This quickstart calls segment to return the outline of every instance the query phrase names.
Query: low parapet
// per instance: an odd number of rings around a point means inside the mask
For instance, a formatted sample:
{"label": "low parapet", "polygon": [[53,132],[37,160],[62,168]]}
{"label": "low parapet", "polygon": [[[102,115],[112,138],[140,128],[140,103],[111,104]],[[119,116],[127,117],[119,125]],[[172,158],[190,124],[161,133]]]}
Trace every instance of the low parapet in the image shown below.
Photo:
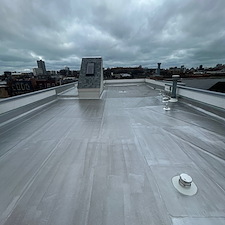
{"label": "low parapet", "polygon": [[3,99],[0,100],[0,124],[11,119],[15,119],[17,117],[27,113],[40,107],[42,107],[47,104],[49,104],[57,100],[57,96],[64,91],[70,89],[71,87],[75,87],[75,83],[69,83],[71,84],[67,84],[50,88],[42,90],[16,96]]}

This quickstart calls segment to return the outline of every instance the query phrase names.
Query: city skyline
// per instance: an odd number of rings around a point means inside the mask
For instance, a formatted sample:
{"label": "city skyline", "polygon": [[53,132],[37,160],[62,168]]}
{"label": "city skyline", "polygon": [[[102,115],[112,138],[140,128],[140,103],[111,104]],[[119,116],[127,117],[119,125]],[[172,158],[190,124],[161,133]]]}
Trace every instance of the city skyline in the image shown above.
{"label": "city skyline", "polygon": [[[224,71],[225,65],[225,64],[217,64],[210,67],[205,66],[203,65],[199,65],[195,67],[185,67],[185,65],[176,66],[176,65],[169,67],[162,67],[161,65],[162,63],[158,63],[150,67],[142,67],[142,65],[136,66],[137,65],[131,66],[121,66],[123,65],[116,67],[118,66],[112,67],[103,67],[104,70],[121,68],[122,69],[136,69],[140,68],[145,69],[155,69],[155,73],[159,74],[160,73],[159,70],[167,71],[175,69],[180,69],[180,71],[184,71],[183,70],[190,72],[191,71],[207,71],[208,69],[211,70]],[[29,74],[33,73],[35,75],[40,75],[47,74],[47,72],[59,72],[62,70],[76,71],[80,71],[80,68],[76,69],[71,68],[66,66],[60,68],[56,70],[54,68],[50,70],[46,69],[45,62],[44,60],[37,60],[36,62],[37,66],[36,68],[32,68],[29,70],[14,71],[6,70],[1,73],[3,74],[0,73],[0,75],[3,75],[4,73],[8,73],[9,72],[13,74]]]}
{"label": "city skyline", "polygon": [[67,66],[73,70],[80,70],[81,57],[100,55],[102,56],[105,68],[110,67],[128,66],[132,67],[141,65],[150,68],[156,68],[157,62],[162,62],[162,68],[166,68],[184,65],[188,68],[200,66],[209,67],[225,63],[225,46],[224,42],[225,36],[224,24],[225,18],[225,1],[221,0],[214,1],[210,0],[199,1],[189,0],[183,2],[176,0],[148,0],[136,1],[120,0],[112,1],[86,0],[67,3],[58,0],[46,2],[42,0],[37,2],[21,0],[11,2],[2,0],[0,4],[0,12],[4,20],[0,20],[0,74],[7,70],[12,71],[31,72],[36,65],[36,61],[41,59],[45,61],[48,70],[58,70]]}

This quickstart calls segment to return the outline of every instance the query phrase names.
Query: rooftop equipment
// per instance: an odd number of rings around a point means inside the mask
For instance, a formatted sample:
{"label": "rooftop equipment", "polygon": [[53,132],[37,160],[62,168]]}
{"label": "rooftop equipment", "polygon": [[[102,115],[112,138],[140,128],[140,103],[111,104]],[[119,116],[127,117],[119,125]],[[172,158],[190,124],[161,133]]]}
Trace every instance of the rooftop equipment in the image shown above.
{"label": "rooftop equipment", "polygon": [[172,178],[172,182],[174,187],[182,194],[184,195],[191,196],[195,195],[197,192],[197,187],[194,182],[193,183],[192,177],[185,173],[182,173],[178,176],[176,176]]}
{"label": "rooftop equipment", "polygon": [[180,75],[173,75],[172,77],[173,81],[172,92],[170,102],[177,102],[178,101],[176,97],[177,82],[177,81],[180,77]]}

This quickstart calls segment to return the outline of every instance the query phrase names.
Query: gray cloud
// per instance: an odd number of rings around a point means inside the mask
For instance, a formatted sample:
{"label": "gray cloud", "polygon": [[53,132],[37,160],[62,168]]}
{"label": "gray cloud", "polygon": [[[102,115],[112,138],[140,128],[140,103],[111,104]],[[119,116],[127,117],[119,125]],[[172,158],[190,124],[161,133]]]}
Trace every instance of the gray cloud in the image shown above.
{"label": "gray cloud", "polygon": [[157,61],[161,61],[163,67],[184,65],[190,67],[200,65],[210,66],[220,63],[225,63],[225,32],[224,28],[225,14],[225,0],[188,0],[184,1],[176,0],[116,0],[112,1],[104,0],[79,0],[75,1],[43,0],[36,1],[32,0],[0,0],[0,12],[2,19],[0,23],[0,74],[5,70],[21,70],[36,67],[36,60],[43,57],[49,70],[58,69],[68,66],[72,69],[79,69],[82,56],[101,55],[104,60],[104,66],[135,66],[139,65],[151,67],[155,67]]}

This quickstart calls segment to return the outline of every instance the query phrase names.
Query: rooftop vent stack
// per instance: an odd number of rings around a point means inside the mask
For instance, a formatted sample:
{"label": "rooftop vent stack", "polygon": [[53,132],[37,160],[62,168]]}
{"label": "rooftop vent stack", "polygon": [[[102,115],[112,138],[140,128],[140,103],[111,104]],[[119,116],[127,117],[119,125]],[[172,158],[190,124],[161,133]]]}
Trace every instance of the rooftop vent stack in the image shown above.
{"label": "rooftop vent stack", "polygon": [[160,67],[161,63],[157,63],[158,65],[157,71],[157,75],[160,75]]}
{"label": "rooftop vent stack", "polygon": [[172,88],[172,92],[170,102],[177,102],[178,101],[176,97],[178,96],[176,96],[177,82],[180,77],[180,75],[173,75],[172,77],[173,83]]}

